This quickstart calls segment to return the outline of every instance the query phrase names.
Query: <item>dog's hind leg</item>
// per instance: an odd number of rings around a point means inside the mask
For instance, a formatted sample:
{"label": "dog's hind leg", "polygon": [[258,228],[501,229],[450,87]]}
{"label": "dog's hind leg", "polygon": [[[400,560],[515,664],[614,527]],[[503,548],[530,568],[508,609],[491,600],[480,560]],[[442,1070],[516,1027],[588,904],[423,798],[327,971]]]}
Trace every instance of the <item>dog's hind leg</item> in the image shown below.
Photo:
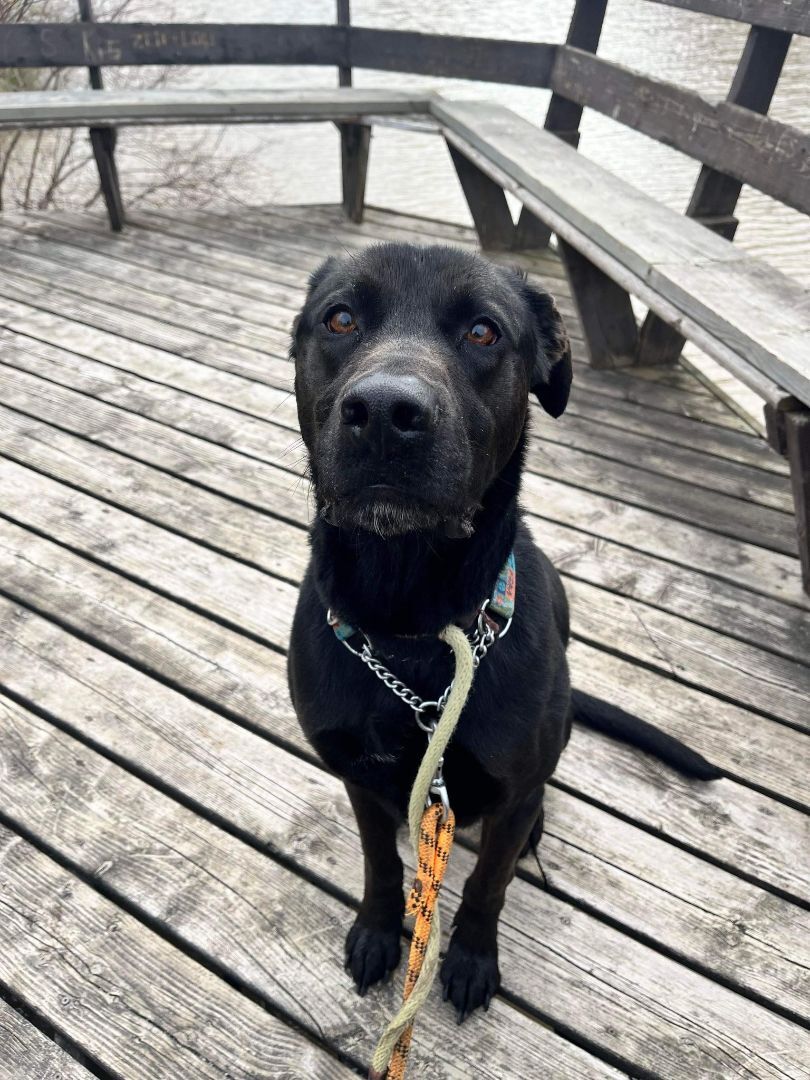
{"label": "dog's hind leg", "polygon": [[450,1000],[456,1009],[460,1024],[478,1005],[487,1008],[500,983],[500,973],[498,968],[497,925],[508,885],[514,875],[516,864],[536,829],[542,830],[542,809],[543,787],[517,805],[513,805],[499,814],[486,817],[483,822],[479,855],[475,868],[465,884],[462,901],[455,918],[455,929],[441,972],[445,1000]]}
{"label": "dog's hind leg", "polygon": [[529,836],[519,855],[519,860],[533,853],[536,857],[538,848],[543,835],[544,823],[544,808],[541,802],[539,814],[530,831]]}
{"label": "dog's hind leg", "polygon": [[399,963],[401,952],[401,936],[404,911],[403,866],[397,850],[396,837],[399,822],[373,794],[350,783],[345,784],[356,817],[363,847],[365,872],[364,895],[357,917],[346,938],[346,968],[351,973],[361,997],[373,985],[386,977]]}

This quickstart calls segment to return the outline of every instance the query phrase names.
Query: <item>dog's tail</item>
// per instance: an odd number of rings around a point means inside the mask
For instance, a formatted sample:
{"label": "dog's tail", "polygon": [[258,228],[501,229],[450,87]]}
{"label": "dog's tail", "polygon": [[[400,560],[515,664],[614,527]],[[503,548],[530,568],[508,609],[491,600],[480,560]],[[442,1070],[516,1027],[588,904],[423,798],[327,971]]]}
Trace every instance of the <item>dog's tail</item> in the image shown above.
{"label": "dog's tail", "polygon": [[583,691],[572,690],[572,703],[574,719],[587,726],[621,740],[652,754],[684,774],[702,780],[718,779],[723,775],[722,771],[697,752],[691,749],[680,741],[643,720]]}

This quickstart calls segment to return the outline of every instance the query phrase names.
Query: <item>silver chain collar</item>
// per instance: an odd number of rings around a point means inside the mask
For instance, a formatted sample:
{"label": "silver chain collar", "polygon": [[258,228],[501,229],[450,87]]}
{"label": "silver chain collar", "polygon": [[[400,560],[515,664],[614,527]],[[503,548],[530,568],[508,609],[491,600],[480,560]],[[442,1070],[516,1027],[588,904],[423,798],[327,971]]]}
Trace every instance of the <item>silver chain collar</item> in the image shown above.
{"label": "silver chain collar", "polygon": [[[349,651],[358,657],[393,693],[410,707],[414,713],[417,724],[430,738],[447,702],[453,685],[452,681],[437,700],[424,700],[399,679],[374,655],[368,637],[361,631],[357,631],[364,639],[360,648],[355,648],[346,638],[341,642]],[[511,626],[511,617],[497,635],[484,615],[490,600],[486,600],[480,607],[475,629],[467,634],[473,656],[473,668],[477,668],[495,642],[505,636]],[[332,619],[330,610],[327,614],[327,621]],[[426,714],[433,712],[433,716],[428,719]]]}
{"label": "silver chain collar", "polygon": [[[361,630],[357,632],[364,640],[359,650],[350,644],[348,639],[342,639],[342,644],[374,673],[392,693],[410,707],[420,729],[425,732],[429,744],[453,688],[453,680],[438,699],[426,701],[414,692],[374,656],[369,639]],[[480,607],[475,629],[466,635],[471,646],[474,671],[478,667],[496,641],[504,637],[511,627],[512,621],[511,616],[497,635],[490,621],[484,616],[489,602],[488,598]],[[429,807],[433,796],[441,801],[446,819],[449,809],[449,799],[443,775],[444,756],[439,761],[431,784],[426,802]],[[327,614],[327,622],[332,623],[331,609]]]}

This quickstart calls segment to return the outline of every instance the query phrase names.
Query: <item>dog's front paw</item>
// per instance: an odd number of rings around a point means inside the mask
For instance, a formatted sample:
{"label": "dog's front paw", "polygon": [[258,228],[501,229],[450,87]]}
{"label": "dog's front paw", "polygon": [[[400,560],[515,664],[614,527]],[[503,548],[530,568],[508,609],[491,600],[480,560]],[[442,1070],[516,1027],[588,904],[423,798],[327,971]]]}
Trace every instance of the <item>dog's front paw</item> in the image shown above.
{"label": "dog's front paw", "polygon": [[399,930],[385,930],[364,925],[358,917],[347,935],[345,946],[345,967],[352,975],[359,995],[364,996],[369,988],[386,977],[399,963],[401,955],[401,938]]}
{"label": "dog's front paw", "polygon": [[449,1000],[456,1009],[459,1025],[479,1006],[488,1009],[491,1000],[500,984],[500,975],[496,948],[483,951],[472,949],[460,942],[457,932],[452,939],[440,973],[443,986],[443,996],[445,1001]]}

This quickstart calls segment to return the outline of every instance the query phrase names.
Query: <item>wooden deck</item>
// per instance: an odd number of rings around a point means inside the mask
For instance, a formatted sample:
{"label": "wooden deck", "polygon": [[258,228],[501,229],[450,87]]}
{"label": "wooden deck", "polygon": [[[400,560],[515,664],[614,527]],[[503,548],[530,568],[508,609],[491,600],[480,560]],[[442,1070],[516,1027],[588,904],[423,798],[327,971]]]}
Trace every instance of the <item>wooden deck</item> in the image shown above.
{"label": "wooden deck", "polygon": [[[342,968],[343,938],[361,887],[362,861],[347,799],[302,741],[286,695],[284,648],[306,551],[307,500],[286,338],[309,272],[326,253],[389,238],[473,244],[467,229],[371,209],[358,228],[330,207],[277,207],[235,215],[134,213],[124,236],[111,236],[100,215],[54,214],[0,218],[0,1064],[1,1080],[338,1077],[362,1074],[380,1027],[399,997],[400,980],[359,1000]],[[574,681],[678,733],[724,768],[725,778],[710,785],[687,782],[654,761],[590,732],[576,730],[548,794],[542,858],[548,887],[528,860],[510,890],[501,930],[503,989],[490,1010],[459,1027],[437,992],[418,1026],[411,1075],[428,1078],[805,1078],[810,1076],[810,755],[810,600],[802,593],[786,467],[741,420],[682,368],[595,373],[584,364],[580,344],[571,408],[557,425],[536,417],[523,498],[536,538],[564,573],[574,613]],[[559,264],[550,254],[520,261],[544,278],[576,328]],[[474,858],[474,836],[453,852],[444,904],[449,912]]]}

